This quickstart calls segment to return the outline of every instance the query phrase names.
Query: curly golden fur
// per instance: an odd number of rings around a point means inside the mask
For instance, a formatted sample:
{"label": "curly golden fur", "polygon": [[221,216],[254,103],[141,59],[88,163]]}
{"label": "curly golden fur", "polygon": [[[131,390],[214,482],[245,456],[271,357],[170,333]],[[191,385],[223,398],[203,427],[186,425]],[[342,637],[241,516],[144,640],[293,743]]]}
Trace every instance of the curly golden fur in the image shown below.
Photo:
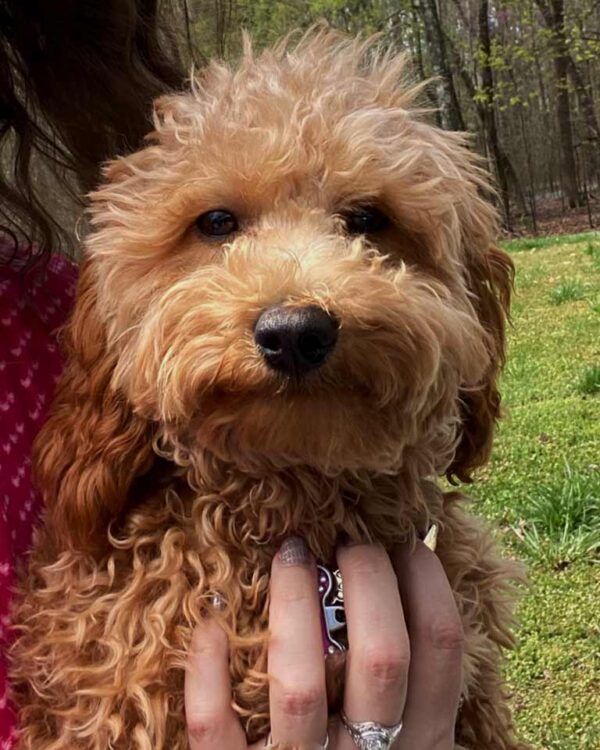
{"label": "curly golden fur", "polygon": [[[511,645],[511,580],[519,569],[497,558],[487,531],[466,513],[459,492],[443,493],[436,480],[443,475],[465,481],[487,460],[500,403],[496,381],[505,354],[504,328],[512,281],[512,263],[494,244],[497,224],[484,171],[461,135],[440,131],[422,119],[414,101],[420,90],[406,83],[405,59],[321,29],[255,57],[248,42],[237,70],[215,62],[183,93],[164,97],[155,104],[155,129],[145,150],[107,165],[104,184],[92,195],[91,225],[75,312],[66,332],[67,366],[51,416],[37,442],[35,470],[47,504],[16,613],[20,635],[13,651],[13,677],[23,730],[20,748],[33,750],[182,749],[187,746],[183,708],[183,670],[192,630],[217,594],[225,605],[219,615],[230,637],[234,704],[251,738],[262,735],[268,723],[266,644],[270,560],[285,534],[302,534],[318,559],[330,560],[340,536],[392,545],[416,537],[432,522],[439,524],[439,554],[456,595],[466,634],[464,701],[457,727],[457,749],[512,750],[522,747],[514,738],[500,670],[501,650]],[[252,338],[259,313],[273,305],[318,306],[340,320],[339,342],[324,366],[298,383],[268,370]],[[374,236],[349,236],[341,217],[348,208],[364,204],[380,206],[392,223]],[[223,207],[239,216],[239,232],[223,241],[203,238],[194,224],[199,214]],[[332,675],[332,710],[338,699],[340,680]]]}

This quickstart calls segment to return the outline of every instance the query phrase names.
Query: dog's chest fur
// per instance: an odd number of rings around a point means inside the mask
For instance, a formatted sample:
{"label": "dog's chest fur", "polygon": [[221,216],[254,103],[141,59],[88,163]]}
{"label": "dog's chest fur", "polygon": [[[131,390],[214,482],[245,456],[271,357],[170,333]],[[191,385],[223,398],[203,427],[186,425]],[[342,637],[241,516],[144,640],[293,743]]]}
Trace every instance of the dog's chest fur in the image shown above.
{"label": "dog's chest fur", "polygon": [[[203,477],[196,468],[180,478],[180,482],[131,508],[119,524],[112,525],[108,547],[101,557],[82,551],[61,552],[51,524],[39,530],[16,616],[23,632],[13,652],[13,673],[23,729],[22,749],[65,748],[187,748],[183,698],[183,676],[193,626],[204,616],[220,617],[229,635],[235,706],[250,738],[262,737],[268,729],[267,642],[269,573],[271,561],[282,538],[289,533],[302,533],[317,559],[332,560],[340,534],[354,540],[375,539],[389,547],[401,540],[412,537],[432,519],[441,527],[438,552],[456,595],[466,635],[464,704],[457,732],[457,747],[510,749],[510,725],[499,672],[500,646],[511,645],[508,579],[516,572],[494,555],[492,544],[482,526],[464,514],[457,494],[444,495],[432,484],[411,485],[411,477],[359,475],[324,478],[304,469],[260,478],[221,469],[219,483],[214,468]],[[482,713],[494,724],[505,726],[507,734],[494,744],[479,745]],[[343,662],[338,661],[328,670],[330,701],[335,710],[343,680]]]}
{"label": "dog's chest fur", "polygon": [[[106,549],[101,555],[81,551],[62,551],[51,524],[40,528],[17,616],[24,630],[14,657],[16,677],[27,672],[30,685],[17,685],[30,694],[20,698],[26,726],[40,727],[40,710],[53,725],[51,735],[69,737],[68,715],[86,716],[89,723],[89,748],[105,747],[111,732],[116,743],[139,722],[157,748],[164,738],[183,736],[183,672],[193,627],[203,616],[219,617],[230,636],[232,677],[236,706],[250,736],[259,737],[268,726],[268,705],[266,647],[270,563],[282,539],[290,533],[303,534],[317,559],[333,561],[339,537],[357,540],[376,539],[388,546],[414,535],[418,525],[426,523],[425,491],[440,516],[442,495],[431,485],[409,493],[406,477],[375,477],[368,474],[325,478],[305,468],[262,476],[242,474],[214,465],[202,475],[197,466],[189,470],[175,483],[131,507],[120,521],[110,527]],[[333,667],[330,675],[331,701],[335,704],[340,681]],[[52,719],[48,719],[46,701],[30,692],[33,684],[52,705]],[[34,676],[19,663],[38,659]],[[39,738],[26,738],[24,746],[42,747]]]}

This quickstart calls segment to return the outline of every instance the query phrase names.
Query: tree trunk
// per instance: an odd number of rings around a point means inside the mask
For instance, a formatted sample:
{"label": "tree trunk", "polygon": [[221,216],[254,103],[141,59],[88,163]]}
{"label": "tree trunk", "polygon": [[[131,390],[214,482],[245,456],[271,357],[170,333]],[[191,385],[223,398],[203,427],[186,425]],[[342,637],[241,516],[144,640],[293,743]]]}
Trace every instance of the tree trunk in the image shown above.
{"label": "tree trunk", "polygon": [[532,156],[523,114],[523,110],[519,105],[519,120],[522,140],[526,156],[528,180],[529,184],[529,195],[530,211],[531,215],[533,231],[536,235],[538,230],[537,219],[536,195]]}
{"label": "tree trunk", "polygon": [[564,25],[564,0],[535,0],[543,16],[545,24],[552,33],[552,45],[554,69],[557,92],[557,112],[560,140],[561,159],[562,163],[561,176],[564,191],[570,207],[574,208],[579,204],[579,198],[577,184],[577,174],[572,129],[572,122],[568,83],[569,61],[570,56],[568,49]]}
{"label": "tree trunk", "polygon": [[421,38],[421,31],[418,22],[416,3],[413,1],[411,8],[411,19],[415,43],[415,59],[418,72],[421,80],[425,80],[426,78],[423,58],[423,54]]}
{"label": "tree trunk", "polygon": [[[446,43],[450,58],[455,70],[459,71],[461,79],[468,95],[475,108],[478,117],[480,121],[488,151],[490,150],[490,141],[486,133],[486,108],[479,100],[477,96],[477,89],[474,81],[466,68],[462,63],[460,56],[451,38],[446,36]],[[527,214],[527,204],[521,183],[508,154],[503,148],[499,141],[498,137],[495,138],[496,148],[492,153],[492,168],[496,169],[496,163],[500,164],[507,178],[509,185],[512,185],[517,197],[518,206],[523,214]]]}
{"label": "tree trunk", "polygon": [[442,126],[446,130],[464,130],[465,126],[447,57],[445,40],[440,21],[436,0],[414,0],[413,6],[419,13],[423,21],[426,40],[434,74],[437,78],[436,85],[436,93]]}
{"label": "tree trunk", "polygon": [[586,85],[582,75],[573,57],[569,54],[567,64],[569,75],[575,88],[576,94],[586,123],[586,127],[591,148],[589,153],[590,163],[590,172],[592,179],[596,179],[600,184],[600,172],[598,156],[598,150],[600,147],[600,127],[596,114],[593,100]]}
{"label": "tree trunk", "polygon": [[486,140],[492,156],[500,190],[504,214],[504,224],[510,229],[510,203],[507,158],[500,147],[494,105],[494,84],[491,63],[491,42],[489,26],[489,0],[480,0],[479,11],[479,44],[482,61],[481,75],[482,91],[484,95],[484,101],[482,105],[482,116]]}
{"label": "tree trunk", "polygon": [[[544,76],[540,59],[540,52],[535,43],[535,36],[532,39],[532,49],[538,81],[541,103],[541,113],[544,131],[547,135],[548,139],[549,152],[555,155],[555,135],[551,120],[551,109],[548,98]],[[554,173],[554,159],[549,158],[545,160],[547,185],[542,184],[542,189],[547,187],[552,195],[555,193]]]}
{"label": "tree trunk", "polygon": [[[415,50],[413,54],[420,80],[425,81],[429,78],[425,71],[423,48],[423,43],[420,22],[421,14],[418,0],[412,0],[411,5],[411,21],[415,42]],[[439,104],[436,93],[431,91],[431,87],[427,87],[426,94],[434,109],[433,116],[438,127],[443,127]]]}

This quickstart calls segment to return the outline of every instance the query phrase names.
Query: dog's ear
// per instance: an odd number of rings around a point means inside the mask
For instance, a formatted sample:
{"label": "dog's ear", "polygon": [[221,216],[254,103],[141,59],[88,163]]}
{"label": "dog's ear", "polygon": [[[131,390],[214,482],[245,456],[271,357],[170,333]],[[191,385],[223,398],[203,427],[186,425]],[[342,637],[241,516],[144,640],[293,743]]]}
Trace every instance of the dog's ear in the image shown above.
{"label": "dog's ear", "polygon": [[152,442],[147,422],[133,413],[124,398],[110,386],[115,357],[107,351],[105,332],[97,307],[97,295],[92,264],[88,260],[82,268],[74,313],[64,332],[64,341],[67,358],[66,365],[49,418],[36,439],[33,456],[34,478],[43,495],[53,533],[71,548],[93,550],[105,544],[107,523],[124,508],[133,479],[149,470],[153,460]]}
{"label": "dog's ear", "polygon": [[505,332],[514,280],[514,267],[511,259],[505,252],[494,246],[489,246],[485,251],[473,251],[467,255],[467,282],[471,295],[471,301],[483,327],[487,333],[489,361],[484,377],[478,388],[461,391],[461,410],[462,432],[454,459],[447,471],[447,476],[450,480],[457,479],[464,482],[472,482],[472,472],[488,460],[492,445],[496,421],[500,415],[500,394],[498,388],[498,378],[505,361],[506,347],[506,336]]}

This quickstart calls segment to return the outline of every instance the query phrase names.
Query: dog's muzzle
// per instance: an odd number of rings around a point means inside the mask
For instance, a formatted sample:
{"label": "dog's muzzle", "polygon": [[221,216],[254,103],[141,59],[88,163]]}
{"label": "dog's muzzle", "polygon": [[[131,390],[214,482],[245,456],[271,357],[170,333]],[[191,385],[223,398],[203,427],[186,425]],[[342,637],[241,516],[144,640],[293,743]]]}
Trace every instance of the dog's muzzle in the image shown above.
{"label": "dog's muzzle", "polygon": [[254,337],[257,346],[268,367],[291,377],[298,377],[321,366],[335,347],[338,337],[339,324],[337,320],[319,307],[311,306],[297,308],[276,306],[268,309],[261,314],[255,326]]}

